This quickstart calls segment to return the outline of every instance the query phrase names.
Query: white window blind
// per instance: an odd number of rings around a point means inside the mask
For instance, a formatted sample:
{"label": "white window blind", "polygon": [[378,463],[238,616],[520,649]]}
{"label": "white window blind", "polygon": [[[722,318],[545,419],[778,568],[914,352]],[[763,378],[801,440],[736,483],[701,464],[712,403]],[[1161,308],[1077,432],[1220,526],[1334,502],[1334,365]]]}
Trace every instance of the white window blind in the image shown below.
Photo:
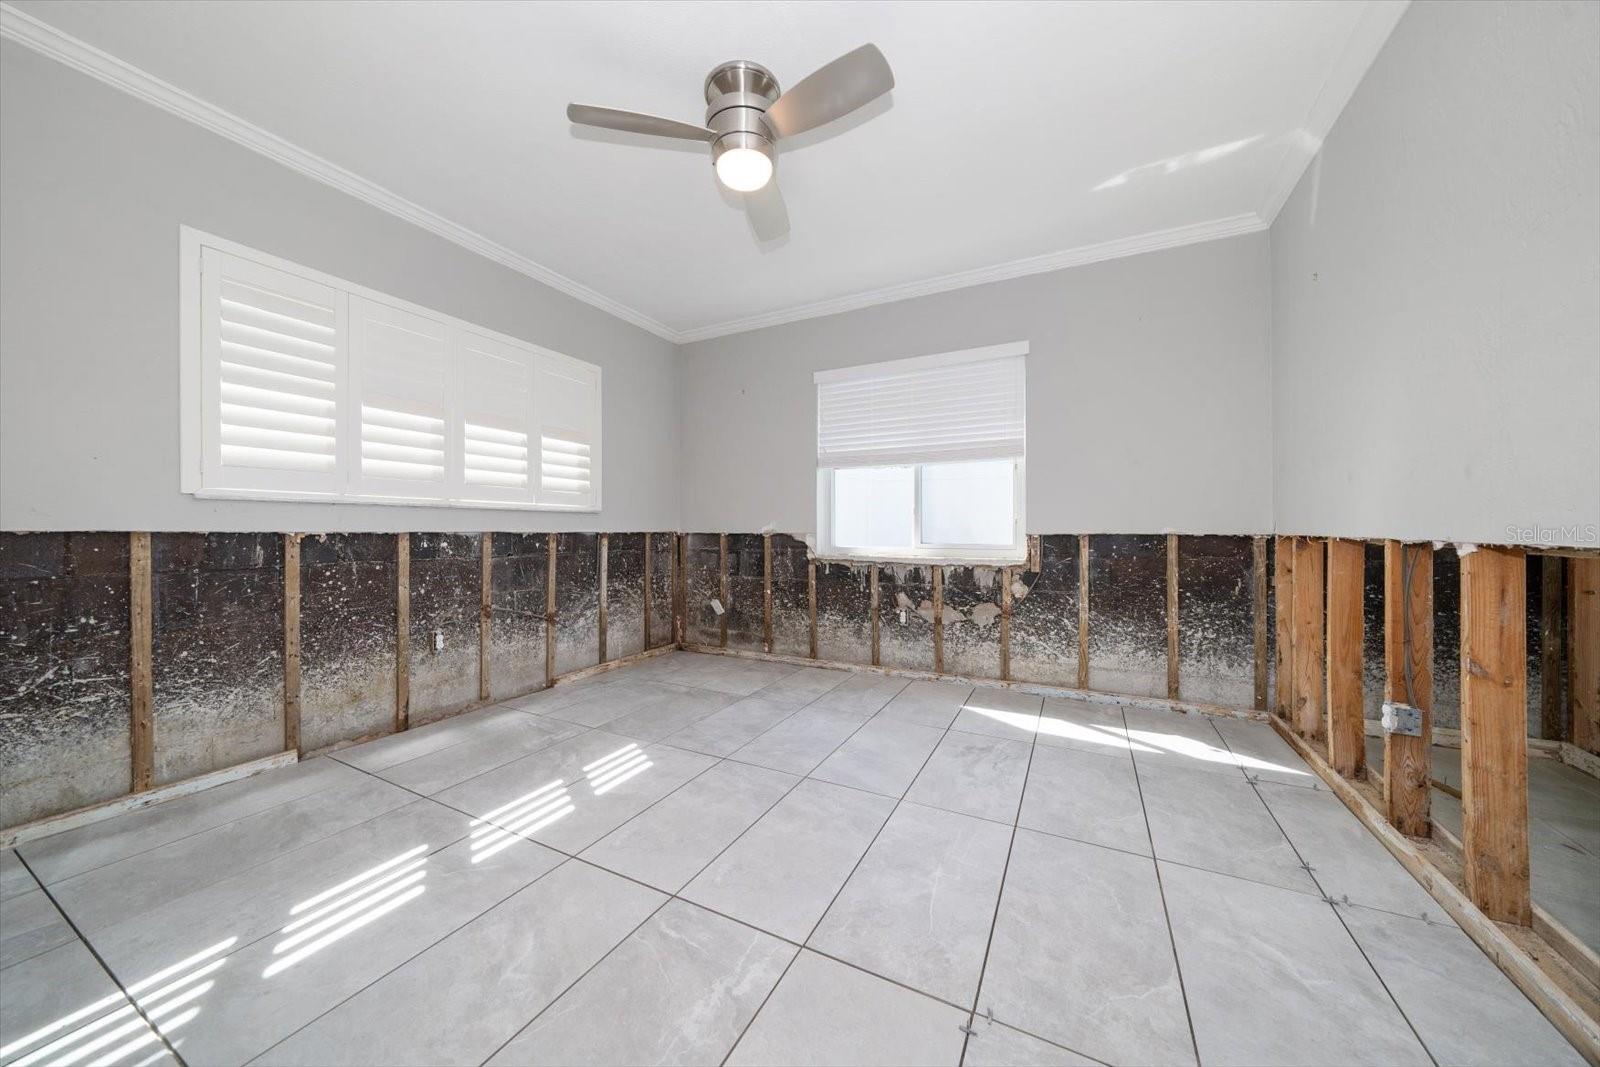
{"label": "white window blind", "polygon": [[586,365],[556,357],[542,357],[537,367],[536,386],[540,453],[539,496],[543,500],[578,506],[591,506],[595,494],[599,415],[599,395],[595,385],[594,370]]}
{"label": "white window blind", "polygon": [[182,488],[201,496],[595,510],[601,503],[601,368],[184,227],[181,231]]}
{"label": "white window blind", "polygon": [[1021,458],[1025,450],[1025,343],[937,355],[815,373],[817,396],[817,461],[820,468],[874,467],[958,460]]}
{"label": "white window blind", "polygon": [[412,496],[445,496],[452,356],[449,329],[444,323],[369,300],[351,298],[354,394],[359,407],[359,482],[370,490]]}
{"label": "white window blind", "polygon": [[462,334],[461,385],[463,479],[468,497],[533,500],[533,477],[530,467],[530,438],[534,428],[534,365],[522,353],[489,339],[470,334]]}
{"label": "white window blind", "polygon": [[315,492],[336,490],[339,484],[339,430],[345,394],[346,353],[343,298],[339,291],[209,248],[201,267],[205,314],[201,327],[205,405],[203,468],[211,479],[264,490],[296,485]]}

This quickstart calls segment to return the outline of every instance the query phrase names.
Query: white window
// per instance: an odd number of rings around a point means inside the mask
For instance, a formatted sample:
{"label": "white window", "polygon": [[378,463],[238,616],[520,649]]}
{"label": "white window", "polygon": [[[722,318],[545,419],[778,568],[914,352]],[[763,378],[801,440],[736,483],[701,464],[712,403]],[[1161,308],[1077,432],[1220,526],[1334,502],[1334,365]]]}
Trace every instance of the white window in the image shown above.
{"label": "white window", "polygon": [[182,229],[183,489],[198,496],[476,506],[594,511],[600,508],[601,380],[600,368],[186,228]]}
{"label": "white window", "polygon": [[823,556],[922,561],[1016,562],[1026,557],[1024,508],[1025,408],[1025,342],[816,373],[819,542]]}

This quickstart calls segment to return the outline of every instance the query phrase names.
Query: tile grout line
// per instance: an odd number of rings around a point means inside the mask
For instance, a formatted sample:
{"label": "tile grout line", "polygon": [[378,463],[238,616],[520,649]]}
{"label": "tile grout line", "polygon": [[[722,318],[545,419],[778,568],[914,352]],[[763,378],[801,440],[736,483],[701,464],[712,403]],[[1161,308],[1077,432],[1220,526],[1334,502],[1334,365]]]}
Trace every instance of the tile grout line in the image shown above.
{"label": "tile grout line", "polygon": [[[419,949],[418,951],[363,985],[352,993],[280,1039],[267,1047],[254,1054],[249,1062],[253,1062],[274,1048],[293,1037],[336,1009],[362,993],[372,986],[384,980],[394,973],[412,962],[422,955],[443,943],[443,942],[484,916],[497,909],[536,883],[564,867],[570,862],[579,862],[614,875],[618,872],[613,872],[589,861],[583,860],[577,853],[570,853],[547,844],[516,834],[520,839],[562,857],[561,861],[523,885],[518,887],[506,896],[494,902],[484,909],[444,933],[438,938]],[[512,1040],[530,1025],[573,986],[590,972],[596,966],[606,958],[662,909],[675,898],[675,893],[660,904],[647,915],[592,965],[570,985],[566,987],[531,1019],[514,1033],[487,1058],[491,1059]],[[724,761],[715,758],[713,763],[709,765],[664,795],[623,821],[601,838],[614,832],[652,808],[659,803],[688,785]],[[600,727],[587,727],[580,724],[567,724],[577,727],[581,732],[553,742],[525,755],[531,756],[547,750],[567,741],[582,737],[585,733],[602,732]],[[469,819],[476,819],[480,817],[429,796],[417,793],[403,786],[396,785],[396,788],[400,788],[424,800],[431,801],[448,810],[453,811]],[[351,769],[359,770],[381,781],[388,781],[377,774],[357,767]],[[639,884],[659,894],[660,890],[639,881]],[[270,932],[250,943],[252,944],[271,936]],[[466,838],[464,833],[463,837],[457,838],[448,844],[452,845]],[[508,762],[490,770],[497,770],[501,767],[509,765]],[[474,775],[462,781],[469,781],[478,776]],[[438,751],[444,751],[452,746],[448,746]],[[453,784],[445,789],[454,788]],[[707,690],[699,690],[703,692],[711,692]],[[638,881],[633,878],[629,881]],[[515,711],[519,709],[506,709]],[[585,848],[592,847],[587,844]],[[440,848],[450,847],[447,845]],[[393,785],[396,783],[387,783]]]}
{"label": "tile grout line", "polygon": [[[1313,883],[1341,926],[1396,1009],[1431,1062],[1437,1067],[1439,1061],[1396,998],[1383,977],[1333,901],[1315,874],[1314,869],[1305,858],[1261,793],[1259,783],[1246,777],[1258,800],[1305,869],[1308,877]],[[1223,736],[1223,743],[1231,753],[1232,749]]]}
{"label": "tile grout line", "polygon": [[[753,820],[687,880],[678,889],[667,895],[666,899],[649,915],[602,955],[588,968],[547,1003],[531,1018],[514,1032],[483,1061],[485,1065],[496,1056],[512,1042],[536,1022],[544,1014],[593,971],[597,968],[652,918],[673,901],[680,901],[688,906],[698,908],[753,930],[761,934],[789,944],[794,944],[794,942],[749,923],[728,916],[680,896],[682,890],[686,888],[719,859],[772,811],[779,804],[790,795],[805,781],[809,780],[807,776],[795,776],[796,780],[787,790],[761,813],[757,818]],[[658,888],[640,880],[605,867],[594,861],[583,859],[581,854],[570,857],[574,860],[613,875],[627,880],[658,893],[663,892]],[[598,843],[630,822],[666,799],[679,790],[675,789],[620,824],[586,848]],[[800,949],[804,945],[797,945],[795,954],[786,966],[773,986],[774,990],[799,954]],[[726,762],[733,762],[724,757],[711,757],[716,761],[703,771],[701,775]],[[831,689],[820,694],[811,701],[795,709],[794,714],[816,702],[833,690]],[[849,740],[860,729],[859,725],[856,732],[855,730],[828,754],[830,755]],[[751,1023],[759,1012],[759,1007],[756,1012],[752,1014]],[[759,768],[765,770],[775,770],[772,768]],[[748,764],[739,764],[743,766],[755,766]],[[770,997],[772,990],[768,990],[768,997]],[[728,1055],[731,1055],[732,1047],[730,1047]],[[763,1007],[767,999],[763,998]],[[768,684],[776,684],[776,680]],[[733,1045],[737,1046],[737,1038]],[[770,729],[780,724],[776,723]],[[701,776],[696,774],[695,779]],[[781,721],[787,721],[788,717]],[[865,726],[865,720],[861,725]],[[740,1035],[742,1039],[743,1030]]]}
{"label": "tile grout line", "polygon": [[[271,804],[263,808],[169,840],[72,873],[49,884],[58,885],[94,872],[106,869],[117,864],[202,835],[255,817],[289,804],[304,800],[338,786],[335,782],[311,791]],[[22,858],[21,847],[46,841],[92,827],[103,827],[119,818],[129,815],[161,811],[161,805],[157,804],[94,823],[12,846],[10,850]],[[191,797],[203,796],[212,789],[218,789],[235,784],[254,781],[256,775],[221,784],[178,798],[173,798],[173,802]],[[310,767],[315,763],[316,758],[287,765],[293,767]],[[332,761],[351,770],[359,770],[340,761]],[[35,875],[35,880],[42,887],[47,884]]]}
{"label": "tile grout line", "polygon": [[[1037,735],[1043,719],[1042,699],[1040,712],[1029,744],[1029,756],[1012,823],[1006,858],[1003,864],[983,957],[978,974],[978,981],[963,1038],[957,1067],[963,1067],[975,1026],[978,1004],[982,998],[982,990],[1000,912],[1010,860],[1013,853],[1022,809],[1025,800],[1034,754],[1038,746]],[[992,1013],[989,1018],[992,1026],[993,1020]]]}
{"label": "tile grout line", "polygon": [[[916,780],[920,775],[949,732],[948,724],[941,735],[940,742],[931,749],[904,792],[891,809],[855,862],[831,898],[827,906],[808,932],[799,949],[791,959],[789,963],[758,1006],[721,1061],[721,1067],[725,1067],[728,1061],[747,1034],[761,1013],[765,1009],[773,994],[786,977],[795,962],[806,949],[806,944],[813,937],[842,892],[854,876],[864,858],[872,849],[882,832],[899,808],[900,804],[904,802],[904,797],[914,786]],[[865,720],[838,746],[822,761],[823,763],[829,757],[858,733],[861,728],[874,719],[897,697],[910,685],[910,679],[905,684],[901,686]],[[956,712],[951,719],[952,724],[966,702],[971,696],[972,690],[969,689],[967,695],[962,698],[962,705],[958,707]],[[821,766],[821,762],[811,769],[813,770]],[[861,968],[857,968],[869,974],[873,972],[868,972]],[[809,781],[809,771],[807,777]]]}
{"label": "tile grout line", "polygon": [[[187,1067],[187,1063],[179,1054],[166,1035],[154,1022],[124,984],[110,968],[99,952],[55,899],[43,882],[39,880],[26,859],[19,853],[17,857],[77,938],[93,958],[96,963],[122,994],[127,1003],[141,1019],[181,1067]],[[54,1040],[46,1043],[41,1049],[68,1036],[64,1034]]]}
{"label": "tile grout line", "polygon": [[[1165,893],[1164,882],[1161,876],[1160,861],[1154,842],[1147,806],[1143,794],[1142,781],[1139,774],[1139,759],[1131,747],[1132,738],[1125,708],[1123,712],[1124,731],[1130,742],[1130,756],[1132,760],[1135,783],[1150,845],[1151,852],[1150,856],[1169,937],[1169,941],[1191,1041],[1191,1047],[1196,1064],[1201,1064],[1192,1011],[1183,978],[1181,961],[1176,945],[1176,938]],[[1220,738],[1220,734],[1212,725],[1213,732]],[[1230,752],[1224,740],[1224,749]]]}

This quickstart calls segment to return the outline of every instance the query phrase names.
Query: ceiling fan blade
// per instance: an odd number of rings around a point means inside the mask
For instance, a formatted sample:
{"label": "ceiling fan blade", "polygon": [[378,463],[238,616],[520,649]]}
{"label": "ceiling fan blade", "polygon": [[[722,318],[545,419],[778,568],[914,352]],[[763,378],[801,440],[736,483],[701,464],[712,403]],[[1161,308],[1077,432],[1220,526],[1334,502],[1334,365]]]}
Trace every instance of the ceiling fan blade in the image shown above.
{"label": "ceiling fan blade", "polygon": [[666,118],[629,111],[581,104],[568,104],[567,117],[574,123],[633,133],[709,142],[716,135],[705,127]]}
{"label": "ceiling fan blade", "polygon": [[765,243],[779,240],[788,236],[790,229],[787,207],[775,177],[760,190],[744,195],[746,213],[752,230],[758,241]]}
{"label": "ceiling fan blade", "polygon": [[781,137],[789,137],[835,120],[865,105],[895,87],[893,73],[881,52],[873,44],[866,44],[823,66],[784,92],[766,112],[765,117]]}

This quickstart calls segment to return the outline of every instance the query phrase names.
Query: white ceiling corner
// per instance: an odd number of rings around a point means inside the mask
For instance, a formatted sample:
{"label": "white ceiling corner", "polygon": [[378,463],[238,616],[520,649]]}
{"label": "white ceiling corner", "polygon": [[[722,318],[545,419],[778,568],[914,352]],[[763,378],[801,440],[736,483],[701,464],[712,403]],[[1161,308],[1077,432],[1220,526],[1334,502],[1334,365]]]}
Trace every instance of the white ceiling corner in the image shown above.
{"label": "white ceiling corner", "polygon": [[[677,344],[923,295],[1263,229],[1270,225],[1405,9],[1407,0],[1115,4],[677,3],[420,4],[368,2],[186,4],[172,0],[23,0],[0,4],[0,34]],[[750,57],[774,69],[785,84],[867,39],[883,48],[898,76],[892,97],[781,152],[778,173],[792,226],[787,240],[758,245],[735,197],[716,188],[702,150],[573,129],[561,113],[569,99],[699,119],[701,78],[719,60]]]}

